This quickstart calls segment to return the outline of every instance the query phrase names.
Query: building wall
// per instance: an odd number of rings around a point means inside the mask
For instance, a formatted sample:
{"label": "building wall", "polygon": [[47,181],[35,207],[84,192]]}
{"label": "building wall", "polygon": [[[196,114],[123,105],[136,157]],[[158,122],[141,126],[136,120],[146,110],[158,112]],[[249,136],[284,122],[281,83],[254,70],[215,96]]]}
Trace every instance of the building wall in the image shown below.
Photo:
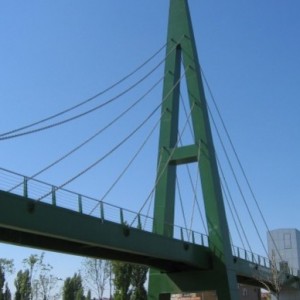
{"label": "building wall", "polygon": [[260,288],[251,286],[243,285],[239,285],[239,299],[242,300],[261,300],[261,292]]}
{"label": "building wall", "polygon": [[[278,268],[281,262],[286,262],[291,273],[295,275],[299,274],[300,266],[300,231],[296,229],[277,229],[269,232],[267,237],[268,241],[268,250],[270,258],[274,257]],[[300,291],[295,291],[289,290],[287,291],[283,290],[280,294],[280,300],[300,300]],[[272,300],[276,299],[275,297],[271,297]],[[279,256],[278,251],[280,254]]]}
{"label": "building wall", "polygon": [[275,256],[275,260],[278,264],[282,261],[288,262],[288,267],[295,271],[300,269],[300,232],[296,229],[278,229],[269,232],[267,237],[268,239],[268,247],[269,257]]}
{"label": "building wall", "polygon": [[209,291],[205,292],[193,293],[188,293],[173,295],[171,296],[171,300],[217,300],[217,297],[215,292],[213,291]]}
{"label": "building wall", "polygon": [[[207,291],[209,292],[192,293],[188,293],[182,294],[172,295],[171,300],[217,300],[217,297],[216,292],[212,291]],[[261,300],[261,294],[260,289],[255,287],[244,285],[239,285],[239,299],[242,300]]]}

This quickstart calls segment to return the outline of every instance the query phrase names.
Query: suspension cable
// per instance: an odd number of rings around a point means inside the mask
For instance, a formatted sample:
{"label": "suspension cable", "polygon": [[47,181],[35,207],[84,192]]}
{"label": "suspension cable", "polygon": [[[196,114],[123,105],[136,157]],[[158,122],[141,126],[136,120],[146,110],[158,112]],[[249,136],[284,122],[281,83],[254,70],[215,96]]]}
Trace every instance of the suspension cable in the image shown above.
{"label": "suspension cable", "polygon": [[113,89],[115,87],[129,78],[145,66],[165,48],[166,44],[165,44],[158,50],[149,58],[143,63],[131,72],[121,79],[114,83],[112,85],[98,93],[79,103],[58,113],[52,115],[40,120],[35,122],[7,132],[0,134],[0,137],[7,136],[5,135],[10,135],[17,132],[22,131],[29,128],[40,124],[50,120],[67,113],[79,107],[84,105],[102,95]]}
{"label": "suspension cable", "polygon": [[[246,249],[245,244],[244,246],[244,241],[238,228],[236,220],[234,216],[235,212],[235,215],[238,220],[239,226],[241,227],[243,234],[244,238],[246,241],[249,250],[252,252],[252,249],[246,234],[240,218],[233,200],[224,172],[218,157],[217,158],[218,167],[219,169],[222,177],[221,184],[222,189],[224,193],[225,198],[227,202],[236,228],[240,239],[244,249]],[[228,197],[230,199],[230,203],[228,199]],[[234,214],[233,211],[233,209],[234,210]]]}
{"label": "suspension cable", "polygon": [[[99,164],[101,162],[112,154],[118,149],[126,142],[137,132],[147,123],[160,107],[161,105],[160,103],[147,117],[144,121],[139,124],[132,132],[123,139],[109,151],[104,155],[76,175],[71,178],[67,181],[59,186],[55,188],[54,192],[55,192],[60,189],[69,184],[83,175]],[[43,196],[38,199],[37,201],[39,201],[50,195],[53,192],[49,192]]]}
{"label": "suspension cable", "polygon": [[185,229],[186,227],[187,235],[188,233],[188,228],[186,219],[185,212],[183,204],[182,196],[180,187],[178,178],[176,175],[176,185],[177,189],[180,202],[181,209],[184,223]]}
{"label": "suspension cable", "polygon": [[138,149],[122,171],[115,180],[99,201],[95,206],[90,212],[89,214],[91,215],[99,205],[108,195],[121,179],[123,176],[131,166],[135,160],[141,152],[151,137],[158,126],[162,117],[162,114],[159,119],[155,124]]}
{"label": "suspension cable", "polygon": [[[184,70],[184,71],[180,78],[177,81],[170,90],[164,98],[162,99],[161,104],[162,105],[166,100],[179,84],[185,75],[188,67]],[[153,194],[155,190],[155,186],[156,188],[157,183],[156,183],[154,187],[150,192],[148,196],[144,202],[144,203],[140,209],[138,213],[139,215],[141,212],[144,208],[146,204],[153,195]],[[159,164],[160,166],[161,159],[160,157],[159,160]],[[132,226],[133,222],[134,224],[135,218],[131,224]],[[174,149],[173,151],[175,151]],[[157,179],[156,181],[157,182]]]}
{"label": "suspension cable", "polygon": [[[217,128],[216,128],[216,132],[218,136],[223,150],[226,157],[227,162],[230,168],[232,174],[237,186],[242,199],[243,199],[244,204],[251,220],[255,230],[264,249],[267,255],[267,251],[260,234],[257,226],[254,219],[248,204],[246,200],[245,196],[242,190],[241,186],[239,182],[236,174],[233,168],[232,164],[230,160],[224,144],[222,140],[219,132]],[[208,105],[207,105],[210,116],[212,120],[216,127],[216,125],[210,109]]]}
{"label": "suspension cable", "polygon": [[[130,111],[138,104],[158,86],[164,78],[166,76],[162,76],[158,81],[139,98],[125,110],[121,113],[105,126],[103,127],[90,137],[80,144],[50,164],[27,179],[28,180],[34,179],[36,177],[62,161],[74,153],[97,137],[119,120]],[[21,185],[20,183],[9,190],[10,193],[12,191]]]}
{"label": "suspension cable", "polygon": [[[203,214],[200,207],[197,195],[197,192],[193,182],[191,173],[190,168],[188,164],[186,164],[186,168],[188,173],[189,180],[195,196],[196,203],[199,213],[202,223],[204,229],[206,233],[207,235],[208,233],[208,232],[204,219]],[[180,96],[183,107],[185,114],[186,118],[188,116],[187,107],[186,109],[185,101],[183,101],[183,98],[181,94],[180,95]],[[191,134],[193,137],[193,130],[191,125],[189,121],[188,126]],[[198,161],[199,163],[200,155],[200,149],[199,147],[198,157]]]}
{"label": "suspension cable", "polygon": [[[249,189],[252,194],[261,217],[268,231],[269,231],[269,228],[263,215],[257,201],[246,175],[236,151],[224,121],[222,117],[219,109],[216,103],[215,99],[202,69],[201,68],[201,72],[212,99],[217,112],[220,119],[225,132],[230,144],[239,165],[241,169]],[[262,246],[267,256],[268,256],[268,252],[260,234],[252,215],[244,195],[241,189],[241,187],[237,179],[237,177],[233,169],[233,167],[229,159],[227,152],[226,152],[224,144],[221,142],[222,147],[225,154],[232,173],[233,175],[245,205],[252,222],[256,232],[258,236]],[[278,253],[280,257],[280,254],[275,243],[274,244],[274,245],[278,252]],[[210,111],[210,115],[212,115],[211,113]]]}
{"label": "suspension cable", "polygon": [[196,181],[194,193],[194,199],[193,203],[192,212],[190,226],[189,231],[191,232],[194,220],[195,211],[195,207],[197,200],[197,196],[196,191],[197,193],[198,180],[199,176],[199,172],[197,172]]}
{"label": "suspension cable", "polygon": [[79,118],[91,113],[109,104],[118,99],[122,96],[127,93],[138,85],[142,82],[161,66],[164,62],[166,58],[165,58],[157,64],[153,69],[140,79],[128,88],[126,89],[116,96],[99,105],[82,113],[58,122],[46,126],[20,133],[2,137],[0,137],[0,141],[18,137],[34,133],[48,129],[61,125]]}
{"label": "suspension cable", "polygon": [[[225,196],[235,224],[237,230],[244,249],[246,249],[242,238],[237,226],[231,206],[234,208],[235,214],[238,219],[239,224],[241,228],[245,239],[250,251],[252,252],[252,250],[248,239],[241,221],[232,197],[223,169],[221,164],[220,161],[217,156],[216,156],[218,167],[220,171],[223,181],[225,185],[226,188],[225,190],[224,186],[221,180],[221,186],[224,192],[224,196]],[[221,137],[218,130],[217,126],[210,109],[208,103],[207,104],[208,109],[212,122],[213,126],[218,134],[218,138],[223,145]],[[230,204],[229,202],[226,194],[226,190],[228,194],[231,201],[231,205]],[[223,150],[225,151],[225,146],[223,146]]]}
{"label": "suspension cable", "polygon": [[[152,206],[152,202],[154,202],[154,193],[151,193],[150,198],[150,199],[146,215],[147,218],[151,218],[154,222],[154,219],[153,218],[149,216],[151,207]],[[160,156],[158,163],[157,169],[159,169],[161,165],[161,162],[162,160]],[[144,227],[145,229],[146,224],[146,220],[145,218]]]}
{"label": "suspension cable", "polygon": [[[183,134],[186,128],[193,109],[194,108],[194,104],[193,104],[190,111],[189,117],[186,121],[182,130],[182,131],[178,137],[175,145],[169,155],[168,159],[165,164],[161,173],[158,175],[154,186],[138,212],[138,214],[142,211],[149,200],[151,196],[152,192],[153,194],[162,176],[170,161],[179,143],[179,141]],[[134,220],[135,222],[135,219]]]}

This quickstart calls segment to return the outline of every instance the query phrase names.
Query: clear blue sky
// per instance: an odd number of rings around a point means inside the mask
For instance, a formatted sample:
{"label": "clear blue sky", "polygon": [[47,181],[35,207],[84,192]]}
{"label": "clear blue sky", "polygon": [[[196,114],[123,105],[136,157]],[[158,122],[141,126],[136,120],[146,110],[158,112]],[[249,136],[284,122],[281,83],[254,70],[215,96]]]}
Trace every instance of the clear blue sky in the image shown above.
{"label": "clear blue sky", "polygon": [[[299,18],[300,4],[299,0],[275,1],[268,0],[262,1],[211,1],[189,0],[200,61],[242,162],[270,228],[287,227],[300,228],[299,214],[300,176],[300,117],[300,57],[300,22]],[[97,93],[124,76],[149,57],[165,43],[169,0],[122,1],[112,0],[18,1],[0,1],[0,65],[1,133],[16,128],[67,108]],[[95,132],[114,112],[108,110],[103,114],[98,114],[52,130],[17,139],[0,142],[0,166],[30,176]],[[130,118],[121,126],[114,129],[114,133],[98,139],[92,145],[61,166],[41,175],[39,179],[58,185],[93,161],[108,149],[112,136],[124,135],[127,128],[133,128],[138,122]],[[135,179],[124,195],[121,188],[111,195],[112,203],[137,210],[142,203],[131,199],[145,198],[143,182],[149,191],[149,175],[155,168],[158,143],[154,140],[130,176],[140,179],[138,186]],[[83,178],[71,184],[68,188],[95,197],[101,196],[109,185],[110,175],[121,169],[117,164],[124,153],[130,157],[134,151],[131,147],[105,165],[96,168]],[[17,263],[34,251],[0,244],[0,257],[14,258]],[[58,267],[56,257],[50,261],[62,276],[70,275],[80,266],[80,260],[70,257],[65,259],[64,271]],[[145,106],[150,111],[159,100],[161,93],[159,88]],[[249,236],[256,243],[254,230],[245,222]],[[141,113],[134,113],[139,121],[147,114],[141,108]],[[254,251],[261,252],[261,246],[254,247]],[[124,181],[123,188],[128,187],[128,181]],[[265,229],[261,228],[262,236],[265,237]]]}

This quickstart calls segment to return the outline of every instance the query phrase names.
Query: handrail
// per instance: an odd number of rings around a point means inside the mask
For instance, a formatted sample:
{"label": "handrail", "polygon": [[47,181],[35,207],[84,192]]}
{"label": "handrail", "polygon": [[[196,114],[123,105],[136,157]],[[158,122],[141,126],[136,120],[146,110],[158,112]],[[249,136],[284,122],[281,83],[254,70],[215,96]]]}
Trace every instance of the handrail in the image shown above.
{"label": "handrail", "polygon": [[[64,208],[87,215],[98,218],[102,221],[109,221],[146,231],[157,233],[155,230],[158,226],[157,222],[151,217],[111,204],[99,200],[89,196],[82,195],[64,188],[58,188],[48,183],[22,175],[18,173],[2,168],[0,168],[0,190],[15,194],[55,206]],[[170,231],[169,236],[171,236],[175,239],[182,240],[186,242],[197,244],[208,247],[209,244],[207,235],[173,224],[166,224]]]}
{"label": "handrail", "polygon": [[[0,190],[1,190],[35,200],[42,199],[39,201],[55,206],[65,208],[83,214],[98,218],[101,222],[108,221],[114,222],[126,226],[153,233],[158,233],[154,231],[158,226],[157,222],[151,217],[111,204],[99,200],[89,196],[82,195],[64,188],[59,189],[51,184],[35,179],[30,178],[15,172],[0,167]],[[167,224],[166,228],[170,230],[169,235],[176,239],[185,242],[199,245],[209,247],[209,236],[174,224]],[[235,259],[242,259],[250,262],[258,266],[269,268],[273,268],[270,259],[233,245],[232,246],[232,252]],[[288,267],[288,272],[290,275],[299,276],[300,271]],[[279,264],[276,264],[276,268],[280,270]],[[46,198],[42,196],[47,195]]]}

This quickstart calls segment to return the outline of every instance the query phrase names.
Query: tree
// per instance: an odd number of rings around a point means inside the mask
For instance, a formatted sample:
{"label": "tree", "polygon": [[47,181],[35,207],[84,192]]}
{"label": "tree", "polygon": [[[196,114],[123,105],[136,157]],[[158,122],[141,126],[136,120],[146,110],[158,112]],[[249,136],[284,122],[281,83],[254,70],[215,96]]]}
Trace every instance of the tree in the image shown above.
{"label": "tree", "polygon": [[28,267],[29,271],[30,284],[31,288],[31,293],[30,298],[31,300],[35,299],[37,300],[41,299],[45,300],[56,299],[58,296],[55,289],[60,279],[52,274],[53,267],[49,264],[44,262],[45,253],[43,251],[40,255],[34,254],[31,255],[27,258],[22,261]]}
{"label": "tree", "polygon": [[10,290],[7,283],[6,282],[5,289],[3,296],[3,300],[10,300],[12,299]]}
{"label": "tree", "polygon": [[29,280],[31,289],[30,298],[31,300],[33,299],[33,295],[36,294],[36,290],[34,288],[33,280],[35,268],[35,267],[43,258],[44,254],[43,252],[40,256],[40,257],[36,254],[32,254],[27,258],[23,260],[23,263],[24,265],[29,267]]}
{"label": "tree", "polygon": [[88,290],[87,297],[86,295],[86,300],[92,300],[91,295],[91,290]]}
{"label": "tree", "polygon": [[127,263],[121,262],[116,262],[116,261],[112,263],[112,269],[114,276],[114,280],[113,280],[115,288],[114,299],[117,300],[129,300],[130,298],[131,292],[130,288],[132,272],[132,265]]}
{"label": "tree", "polygon": [[[6,282],[6,273],[8,273],[12,274],[14,269],[14,265],[13,260],[10,260],[2,258],[1,260],[0,258],[0,300],[5,299],[11,299],[7,297],[9,297],[9,294],[11,298],[10,291]],[[4,289],[5,286],[5,291]]]}
{"label": "tree", "polygon": [[30,274],[30,272],[28,269],[23,272],[21,269],[17,274],[17,278],[15,280],[16,293],[15,294],[15,300],[30,300],[31,294]]}
{"label": "tree", "polygon": [[0,300],[4,299],[3,298],[3,289],[5,282],[5,274],[3,269],[2,268],[1,266],[0,268]]}
{"label": "tree", "polygon": [[80,274],[75,273],[72,278],[69,277],[65,280],[63,290],[63,300],[81,300],[85,298],[84,296],[84,292],[82,284],[82,279]]}
{"label": "tree", "polygon": [[148,267],[141,265],[133,265],[132,267],[132,271],[131,282],[133,289],[133,294],[132,292],[131,300],[147,300],[147,293],[145,288],[144,285],[147,279]]}
{"label": "tree", "polygon": [[5,273],[10,273],[11,275],[14,271],[14,264],[13,260],[1,258],[0,261],[0,265],[1,269],[3,269]]}
{"label": "tree", "polygon": [[36,299],[38,299],[49,300],[57,297],[57,294],[55,294],[55,288],[60,279],[52,274],[51,273],[51,272],[53,268],[50,264],[46,264],[41,261],[40,266],[40,270],[37,278],[34,282],[34,290],[37,291],[37,295]]}
{"label": "tree", "polygon": [[82,271],[84,275],[84,280],[87,287],[88,288],[89,288],[96,294],[98,299],[102,299],[104,291],[110,275],[110,269],[109,262],[105,260],[90,258],[85,258],[82,263]]}
{"label": "tree", "polygon": [[271,294],[273,298],[280,299],[280,296],[284,282],[286,278],[290,273],[289,267],[287,262],[286,261],[282,261],[278,263],[277,264],[275,253],[276,252],[272,251],[270,262],[270,272],[268,276],[261,276],[260,272],[254,276],[266,289]]}

